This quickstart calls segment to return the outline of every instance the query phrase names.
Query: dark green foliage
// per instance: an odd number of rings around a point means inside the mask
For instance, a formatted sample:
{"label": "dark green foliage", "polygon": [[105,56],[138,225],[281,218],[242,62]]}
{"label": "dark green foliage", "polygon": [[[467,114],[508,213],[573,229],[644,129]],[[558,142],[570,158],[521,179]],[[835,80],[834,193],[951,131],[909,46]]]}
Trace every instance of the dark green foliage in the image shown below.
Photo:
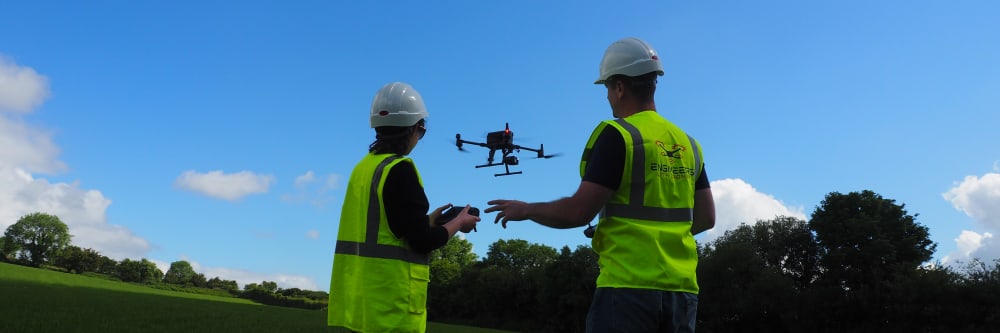
{"label": "dark green foliage", "polygon": [[299,290],[288,292],[278,289],[276,282],[264,281],[260,284],[254,283],[247,284],[239,297],[249,299],[259,303],[269,305],[291,307],[307,309],[321,309],[327,307],[327,294],[323,293],[321,298],[320,294],[309,293]]}
{"label": "dark green foliage", "polygon": [[[799,290],[798,283],[813,275],[815,257],[809,249],[811,238],[801,234],[806,222],[786,217],[780,217],[769,221],[760,221],[752,226],[744,224],[736,229],[729,231],[709,245],[700,248],[702,258],[698,267],[698,274],[701,291],[699,297],[699,330],[712,331],[741,331],[782,332],[791,330],[789,321],[783,319],[797,316],[796,307],[786,307],[788,303],[795,302]],[[795,240],[806,240],[805,244],[788,244]]]}
{"label": "dark green foliage", "polygon": [[[428,298],[429,316],[432,320],[528,332],[540,331],[557,332],[581,332],[585,323],[586,314],[594,290],[598,270],[596,256],[590,248],[581,246],[575,252],[566,247],[558,252],[550,247],[521,240],[499,240],[490,246],[487,257],[478,262],[464,264],[456,279],[440,281],[431,280]],[[451,254],[450,258],[471,258],[471,246]],[[432,264],[431,269],[449,266]]]}
{"label": "dark green foliage", "polygon": [[233,280],[223,280],[218,277],[215,277],[207,281],[207,288],[214,289],[218,289],[227,291],[233,294],[237,294],[239,291],[239,287],[237,282]]}
{"label": "dark green foliage", "polygon": [[[193,280],[197,274],[189,262],[181,260],[171,263],[170,267],[163,277],[163,282],[172,284],[183,285],[193,285]],[[203,281],[204,276],[201,276]],[[202,285],[207,284],[203,282]]]}
{"label": "dark green foliage", "polygon": [[[812,215],[809,227],[815,232],[823,269],[816,287],[827,291],[837,298],[819,310],[852,319],[849,321],[830,321],[831,326],[846,329],[881,329],[900,325],[907,319],[901,318],[894,322],[889,311],[896,301],[890,292],[901,279],[915,275],[920,266],[931,258],[936,246],[929,238],[928,229],[916,222],[915,216],[908,215],[904,207],[871,191],[846,193],[829,193]],[[863,326],[855,326],[851,322],[868,323]]]}
{"label": "dark green foliage", "polygon": [[159,283],[163,277],[163,273],[154,263],[144,258],[138,261],[127,259],[122,260],[119,264],[115,276],[122,281],[144,284],[148,284]]}
{"label": "dark green foliage", "polygon": [[58,257],[63,249],[70,245],[71,236],[66,225],[56,216],[37,212],[23,216],[14,224],[7,228],[4,235],[3,252],[6,256],[12,256],[18,261],[36,267],[54,262],[54,258]]}
{"label": "dark green foliage", "polygon": [[71,272],[78,273],[91,272],[105,274],[114,274],[117,264],[114,260],[102,255],[95,250],[90,248],[84,249],[77,246],[70,245],[63,250],[60,255],[56,258],[55,265],[65,268]]}
{"label": "dark green foliage", "polygon": [[1000,264],[990,267],[975,260],[962,275],[939,265],[926,265],[936,247],[929,239],[927,228],[920,225],[899,205],[870,191],[847,194],[830,193],[808,222],[783,217],[738,227],[700,249],[699,282],[701,287],[698,331],[725,332],[763,331],[772,332],[937,332],[946,331],[979,332],[1000,323]]}
{"label": "dark green foliage", "polygon": [[6,262],[10,260],[7,258],[6,237],[2,236],[0,236],[0,262]]}
{"label": "dark green foliage", "polygon": [[903,205],[897,205],[894,200],[885,199],[870,190],[846,194],[830,193],[812,215],[810,227],[816,234],[816,239],[822,255],[822,265],[827,269],[821,277],[823,284],[842,287],[847,291],[867,288],[875,292],[902,275],[913,273],[921,264],[928,262],[937,246],[929,238],[928,228],[917,223],[914,216],[908,215]]}
{"label": "dark green foliage", "polygon": [[539,325],[546,332],[585,332],[586,317],[596,285],[596,281],[599,271],[596,253],[588,246],[578,246],[575,251],[571,251],[569,247],[564,246],[560,251],[559,257],[545,268],[545,278],[542,279],[539,297],[540,307],[549,310],[537,315]]}

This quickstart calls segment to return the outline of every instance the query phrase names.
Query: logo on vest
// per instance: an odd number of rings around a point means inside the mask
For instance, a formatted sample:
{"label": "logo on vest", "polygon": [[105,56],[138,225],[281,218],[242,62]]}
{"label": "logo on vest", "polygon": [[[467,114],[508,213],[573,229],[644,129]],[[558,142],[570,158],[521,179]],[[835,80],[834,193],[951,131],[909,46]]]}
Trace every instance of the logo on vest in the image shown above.
{"label": "logo on vest", "polygon": [[665,144],[660,141],[655,141],[655,144],[662,150],[661,155],[668,157],[668,164],[674,164],[675,159],[682,159],[680,152],[687,150],[684,146],[677,144],[672,145],[670,149],[666,148]]}
{"label": "logo on vest", "polygon": [[656,172],[661,176],[671,176],[677,180],[686,176],[694,176],[694,169],[686,167],[681,163],[676,163],[683,158],[682,152],[686,151],[686,147],[679,144],[673,144],[668,148],[662,141],[655,141],[656,146],[661,150],[660,155],[666,157],[668,163],[662,163],[654,162],[650,163],[650,171]]}

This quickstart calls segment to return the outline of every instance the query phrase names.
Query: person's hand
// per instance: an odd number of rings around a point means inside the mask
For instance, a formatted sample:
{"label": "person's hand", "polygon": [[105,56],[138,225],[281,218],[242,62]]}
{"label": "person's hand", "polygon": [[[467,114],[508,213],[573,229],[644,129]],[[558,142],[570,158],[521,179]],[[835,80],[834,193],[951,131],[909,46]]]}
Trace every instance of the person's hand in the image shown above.
{"label": "person's hand", "polygon": [[471,207],[470,205],[466,205],[466,206],[453,221],[459,223],[461,227],[460,230],[461,232],[468,233],[476,229],[476,225],[480,220],[479,216],[475,216],[468,213]]}
{"label": "person's hand", "polygon": [[496,217],[494,223],[502,222],[502,227],[505,229],[508,221],[521,221],[527,219],[528,217],[529,204],[521,201],[513,200],[504,200],[498,199],[487,202],[488,204],[493,206],[485,209],[483,213],[499,212]]}
{"label": "person's hand", "polygon": [[436,226],[436,222],[437,220],[443,212],[445,210],[454,206],[450,203],[447,204],[437,208],[429,215],[429,225],[432,227]]}

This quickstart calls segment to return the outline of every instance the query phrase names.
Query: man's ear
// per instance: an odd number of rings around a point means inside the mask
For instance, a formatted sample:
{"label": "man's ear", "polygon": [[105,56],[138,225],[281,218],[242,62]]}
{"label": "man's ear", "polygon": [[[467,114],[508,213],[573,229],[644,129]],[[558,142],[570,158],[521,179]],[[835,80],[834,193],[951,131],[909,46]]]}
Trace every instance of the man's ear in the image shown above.
{"label": "man's ear", "polygon": [[618,99],[624,98],[623,97],[625,93],[625,84],[623,80],[614,80],[614,85],[612,91]]}

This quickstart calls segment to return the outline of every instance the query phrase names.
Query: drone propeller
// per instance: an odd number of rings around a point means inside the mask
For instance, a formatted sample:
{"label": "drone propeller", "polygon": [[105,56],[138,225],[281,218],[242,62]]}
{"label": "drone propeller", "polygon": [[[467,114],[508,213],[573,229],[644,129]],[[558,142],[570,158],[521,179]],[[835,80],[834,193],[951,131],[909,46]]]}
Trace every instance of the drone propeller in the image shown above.
{"label": "drone propeller", "polygon": [[534,158],[544,158],[546,159],[554,157],[558,157],[562,155],[562,153],[553,153],[555,154],[543,155]]}
{"label": "drone propeller", "polygon": [[547,158],[557,157],[562,155],[562,153],[557,153],[546,155],[544,152],[544,146],[542,143],[537,151],[537,156],[533,158],[542,158],[549,159]]}
{"label": "drone propeller", "polygon": [[456,134],[456,139],[455,144],[457,147],[459,151],[464,152],[469,152],[463,148],[463,141],[461,140],[461,136],[460,134]]}

